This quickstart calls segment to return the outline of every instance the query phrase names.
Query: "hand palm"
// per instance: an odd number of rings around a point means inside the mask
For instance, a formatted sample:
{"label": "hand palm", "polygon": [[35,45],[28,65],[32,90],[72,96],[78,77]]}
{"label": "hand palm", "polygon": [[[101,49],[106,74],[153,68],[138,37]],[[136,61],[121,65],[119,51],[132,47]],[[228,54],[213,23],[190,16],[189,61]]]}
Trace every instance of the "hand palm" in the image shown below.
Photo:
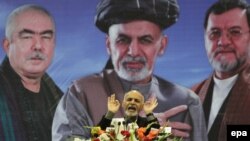
{"label": "hand palm", "polygon": [[114,94],[109,97],[108,98],[108,105],[107,103],[108,107],[108,110],[114,113],[116,113],[118,110],[120,106],[120,102],[119,101],[115,99],[115,94]]}
{"label": "hand palm", "polygon": [[143,109],[146,114],[151,113],[152,113],[155,108],[157,107],[158,103],[156,98],[152,98],[154,99],[151,99],[145,102],[143,106]]}

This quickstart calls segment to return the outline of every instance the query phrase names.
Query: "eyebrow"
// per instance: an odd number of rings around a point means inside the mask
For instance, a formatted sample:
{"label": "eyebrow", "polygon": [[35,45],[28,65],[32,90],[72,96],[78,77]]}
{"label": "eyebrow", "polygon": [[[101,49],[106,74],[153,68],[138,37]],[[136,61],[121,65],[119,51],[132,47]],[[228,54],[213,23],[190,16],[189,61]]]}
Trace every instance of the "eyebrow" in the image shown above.
{"label": "eyebrow", "polygon": [[145,38],[149,38],[153,40],[154,39],[152,35],[148,34],[146,35],[144,35],[138,38],[142,39]]}
{"label": "eyebrow", "polygon": [[46,31],[42,31],[42,32],[38,34],[42,35],[45,34],[49,34],[53,35],[55,33],[51,30],[44,30]]}
{"label": "eyebrow", "polygon": [[228,29],[242,29],[242,27],[238,26],[233,26]]}
{"label": "eyebrow", "polygon": [[[236,26],[229,27],[228,29],[242,29],[242,27],[236,25]],[[209,30],[219,30],[217,29],[221,30],[221,28],[217,27],[213,27]]]}
{"label": "eyebrow", "polygon": [[129,38],[130,38],[128,35],[124,34],[118,34],[117,38],[118,37]]}
{"label": "eyebrow", "polygon": [[[20,34],[18,35],[27,34],[36,34],[36,32],[32,30],[28,29],[24,29],[18,33]],[[40,35],[49,34],[53,35],[54,31],[53,33],[53,30],[46,30],[39,33],[38,31],[39,36]]]}

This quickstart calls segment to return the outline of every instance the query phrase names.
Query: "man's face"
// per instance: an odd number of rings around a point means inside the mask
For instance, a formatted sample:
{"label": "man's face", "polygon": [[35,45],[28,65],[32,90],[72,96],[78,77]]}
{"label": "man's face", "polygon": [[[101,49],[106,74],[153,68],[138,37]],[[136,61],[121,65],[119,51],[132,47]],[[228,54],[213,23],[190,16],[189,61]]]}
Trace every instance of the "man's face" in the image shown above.
{"label": "man's face", "polygon": [[205,44],[208,57],[211,64],[215,70],[219,72],[230,73],[237,70],[241,66],[245,63],[248,57],[250,39],[249,30],[248,24],[246,16],[246,11],[236,8],[219,15],[210,14],[207,27],[205,33]]}
{"label": "man's face", "polygon": [[124,98],[123,103],[122,105],[125,112],[126,116],[130,117],[137,116],[142,108],[143,106],[144,101],[142,95],[136,92],[131,92],[127,94],[126,94]]}
{"label": "man's face", "polygon": [[42,76],[48,67],[51,62],[54,52],[55,42],[54,31],[55,33],[54,24],[48,16],[41,13],[33,10],[29,10],[18,15],[14,24],[14,29],[10,39],[5,39],[4,44],[4,48],[9,58],[11,65],[14,69],[19,75],[24,75],[28,77],[38,77]]}
{"label": "man's face", "polygon": [[129,81],[140,82],[147,82],[151,77],[153,69],[157,56],[163,54],[167,42],[167,38],[163,36],[159,27],[154,23],[142,20],[137,20],[139,21],[134,21],[126,23],[112,25],[109,29],[109,35],[106,40],[107,48],[108,52],[111,56],[115,71],[117,72],[120,77],[124,79]]}

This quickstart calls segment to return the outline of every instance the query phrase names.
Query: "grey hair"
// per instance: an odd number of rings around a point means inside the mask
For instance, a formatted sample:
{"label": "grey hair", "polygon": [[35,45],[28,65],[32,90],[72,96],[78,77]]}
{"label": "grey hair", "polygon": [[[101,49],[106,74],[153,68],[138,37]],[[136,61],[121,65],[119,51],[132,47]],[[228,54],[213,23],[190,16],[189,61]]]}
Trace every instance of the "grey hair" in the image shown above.
{"label": "grey hair", "polygon": [[36,11],[46,15],[49,17],[54,26],[55,29],[55,23],[54,19],[50,13],[49,11],[42,7],[37,5],[31,4],[27,4],[22,6],[21,6],[13,10],[9,15],[7,19],[6,25],[5,28],[5,37],[10,40],[11,40],[12,35],[14,30],[17,23],[16,24],[16,19],[18,16],[19,15],[23,13],[23,12],[30,11]]}

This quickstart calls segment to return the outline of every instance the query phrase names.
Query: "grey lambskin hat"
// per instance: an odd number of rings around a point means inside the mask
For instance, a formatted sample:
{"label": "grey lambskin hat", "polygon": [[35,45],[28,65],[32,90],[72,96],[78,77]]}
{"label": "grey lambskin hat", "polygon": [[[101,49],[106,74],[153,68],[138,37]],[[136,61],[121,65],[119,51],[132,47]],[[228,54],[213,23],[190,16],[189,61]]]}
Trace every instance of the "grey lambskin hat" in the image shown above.
{"label": "grey lambskin hat", "polygon": [[177,2],[177,0],[101,0],[97,6],[95,19],[95,23],[98,28],[103,32],[107,33],[108,31],[110,26],[114,24],[125,23],[134,20],[146,20],[150,21],[159,25],[161,29],[163,29],[167,28],[176,22],[179,16],[179,6]]}

